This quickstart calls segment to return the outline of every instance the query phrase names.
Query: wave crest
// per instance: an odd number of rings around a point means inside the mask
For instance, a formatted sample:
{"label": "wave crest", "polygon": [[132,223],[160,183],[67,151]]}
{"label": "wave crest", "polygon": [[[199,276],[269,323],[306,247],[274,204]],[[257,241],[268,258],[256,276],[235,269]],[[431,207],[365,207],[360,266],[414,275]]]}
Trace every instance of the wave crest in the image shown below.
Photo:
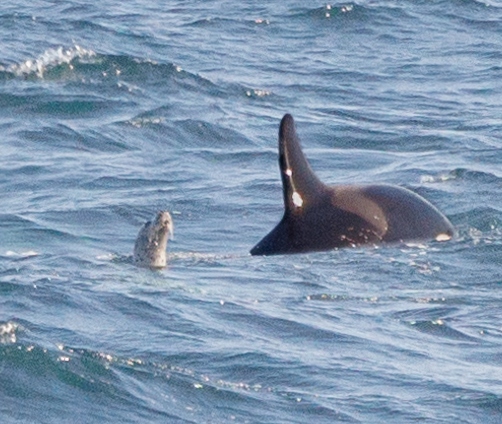
{"label": "wave crest", "polygon": [[10,321],[6,322],[0,323],[0,344],[3,344],[16,343],[17,338],[16,337],[16,330],[17,330],[19,326],[15,323]]}
{"label": "wave crest", "polygon": [[18,64],[13,64],[6,67],[0,67],[0,71],[8,72],[13,74],[18,77],[34,76],[42,79],[47,70],[65,64],[72,68],[72,62],[76,59],[86,59],[97,56],[93,50],[83,48],[75,44],[74,46],[66,49],[61,46],[54,49],[48,49],[36,59],[30,59]]}

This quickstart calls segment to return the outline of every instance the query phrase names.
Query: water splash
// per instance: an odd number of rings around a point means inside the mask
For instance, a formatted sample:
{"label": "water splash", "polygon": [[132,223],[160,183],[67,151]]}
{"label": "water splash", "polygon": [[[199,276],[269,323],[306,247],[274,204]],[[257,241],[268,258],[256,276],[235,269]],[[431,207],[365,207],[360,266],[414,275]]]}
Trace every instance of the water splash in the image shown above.
{"label": "water splash", "polygon": [[331,4],[326,4],[324,10],[325,8],[325,16],[326,18],[330,18],[332,14],[335,10],[339,10],[342,13],[348,13],[352,11],[354,7],[352,4],[343,5],[340,7],[335,9],[335,6],[329,5]]}
{"label": "water splash", "polygon": [[97,55],[94,51],[76,45],[67,49],[61,47],[54,49],[47,49],[42,55],[35,59],[30,59],[18,64],[13,64],[7,67],[0,67],[0,71],[6,71],[11,73],[18,77],[35,76],[42,79],[47,70],[67,63],[71,70],[73,67],[72,62],[76,59],[88,59]]}
{"label": "water splash", "polygon": [[271,92],[267,90],[257,89],[248,89],[250,90],[246,90],[246,95],[247,97],[256,98],[264,97],[272,95],[271,94]]}
{"label": "water splash", "polygon": [[0,323],[0,344],[3,344],[16,343],[17,338],[16,337],[16,330],[18,329],[18,325],[16,323],[12,322],[8,322]]}

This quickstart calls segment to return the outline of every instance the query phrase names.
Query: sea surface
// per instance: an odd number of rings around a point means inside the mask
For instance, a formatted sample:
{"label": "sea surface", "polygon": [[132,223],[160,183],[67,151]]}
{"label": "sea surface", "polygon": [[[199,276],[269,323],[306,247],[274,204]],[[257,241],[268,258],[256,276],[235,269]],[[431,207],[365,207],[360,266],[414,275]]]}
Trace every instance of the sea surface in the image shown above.
{"label": "sea surface", "polygon": [[[501,423],[502,416],[502,3],[492,0],[359,0],[355,2],[278,1],[6,0],[0,6],[0,423]],[[326,184],[384,183],[405,186],[430,200],[452,221],[458,233],[454,241],[357,248],[287,256],[251,257],[248,251],[281,220],[283,204],[277,157],[277,130],[283,114],[292,113],[310,165]],[[164,208],[174,216],[174,238],[168,244],[168,268],[158,271],[135,267],[130,256],[141,225]]]}

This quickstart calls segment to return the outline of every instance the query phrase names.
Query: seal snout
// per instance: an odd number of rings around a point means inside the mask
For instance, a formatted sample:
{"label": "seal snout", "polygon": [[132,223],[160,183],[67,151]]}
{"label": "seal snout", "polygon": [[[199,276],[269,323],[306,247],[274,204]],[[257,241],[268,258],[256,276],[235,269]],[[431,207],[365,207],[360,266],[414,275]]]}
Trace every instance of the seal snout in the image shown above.
{"label": "seal snout", "polygon": [[172,240],[174,236],[174,230],[172,218],[169,212],[167,211],[159,211],[156,218],[156,224],[161,228],[167,229],[168,234],[168,238]]}

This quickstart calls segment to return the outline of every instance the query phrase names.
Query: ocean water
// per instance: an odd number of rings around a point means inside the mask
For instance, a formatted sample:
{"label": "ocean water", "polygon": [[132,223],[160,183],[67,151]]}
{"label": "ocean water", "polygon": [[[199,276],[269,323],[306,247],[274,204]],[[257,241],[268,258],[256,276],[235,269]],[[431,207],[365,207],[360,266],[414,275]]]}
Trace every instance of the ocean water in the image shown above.
{"label": "ocean water", "polygon": [[[3,2],[0,8],[0,351],[0,422],[11,423],[502,423],[502,4],[493,0],[310,2],[151,1],[23,0]],[[277,158],[277,130],[282,115],[292,113],[308,159],[322,180],[332,184],[379,182],[406,186],[427,198],[448,216],[459,232],[454,241],[351,249],[289,256],[251,257],[248,252],[281,218],[283,209]],[[130,262],[134,241],[141,225],[162,208],[172,212],[175,236],[168,246],[169,266],[161,272],[138,268]]]}

